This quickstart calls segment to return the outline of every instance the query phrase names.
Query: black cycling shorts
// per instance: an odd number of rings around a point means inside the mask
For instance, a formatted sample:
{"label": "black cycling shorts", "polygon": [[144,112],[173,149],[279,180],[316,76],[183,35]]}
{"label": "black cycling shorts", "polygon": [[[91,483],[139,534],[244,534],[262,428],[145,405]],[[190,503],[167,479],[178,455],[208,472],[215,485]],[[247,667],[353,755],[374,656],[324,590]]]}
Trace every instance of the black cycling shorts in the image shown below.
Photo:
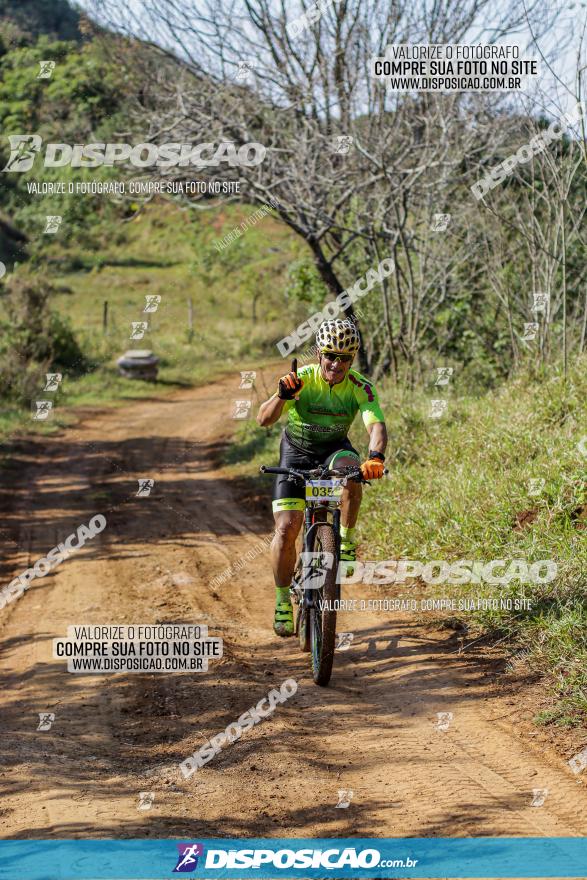
{"label": "black cycling shorts", "polygon": [[[324,451],[316,452],[302,449],[294,445],[284,430],[281,441],[279,466],[285,468],[309,469],[327,464],[331,467],[337,458],[350,455],[360,461],[360,456],[348,439],[336,442]],[[305,510],[305,485],[299,481],[292,480],[284,475],[277,475],[274,483],[273,504],[273,513],[283,510]]]}

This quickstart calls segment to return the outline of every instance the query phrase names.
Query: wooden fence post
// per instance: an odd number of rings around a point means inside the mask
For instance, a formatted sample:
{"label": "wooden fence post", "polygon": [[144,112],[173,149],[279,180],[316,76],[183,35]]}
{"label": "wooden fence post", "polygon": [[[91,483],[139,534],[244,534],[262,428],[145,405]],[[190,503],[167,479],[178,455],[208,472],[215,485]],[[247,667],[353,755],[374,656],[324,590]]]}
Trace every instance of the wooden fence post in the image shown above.
{"label": "wooden fence post", "polygon": [[188,340],[191,344],[194,335],[193,322],[193,302],[191,296],[188,300]]}

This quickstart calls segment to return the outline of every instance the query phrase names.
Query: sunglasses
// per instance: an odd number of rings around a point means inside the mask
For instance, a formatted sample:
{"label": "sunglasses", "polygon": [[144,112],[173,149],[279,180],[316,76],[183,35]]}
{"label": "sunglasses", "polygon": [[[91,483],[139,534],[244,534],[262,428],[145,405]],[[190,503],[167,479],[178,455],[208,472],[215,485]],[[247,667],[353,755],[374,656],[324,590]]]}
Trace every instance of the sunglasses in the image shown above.
{"label": "sunglasses", "polygon": [[339,360],[343,363],[348,363],[352,362],[354,356],[350,354],[343,354],[332,352],[326,351],[322,351],[321,353],[327,361],[332,362]]}

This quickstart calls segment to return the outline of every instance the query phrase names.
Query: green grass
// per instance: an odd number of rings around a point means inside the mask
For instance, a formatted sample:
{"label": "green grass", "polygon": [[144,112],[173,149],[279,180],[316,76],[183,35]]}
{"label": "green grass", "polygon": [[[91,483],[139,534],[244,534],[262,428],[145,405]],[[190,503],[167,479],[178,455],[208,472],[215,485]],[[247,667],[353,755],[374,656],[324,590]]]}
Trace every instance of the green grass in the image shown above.
{"label": "green grass", "polygon": [[[199,382],[217,368],[224,369],[224,363],[268,351],[272,341],[279,336],[287,271],[296,243],[289,232],[270,215],[244,232],[241,238],[219,253],[212,244],[254,211],[248,206],[230,207],[212,212],[191,213],[171,205],[153,204],[119,231],[116,241],[93,254],[65,252],[52,254],[56,284],[72,292],[58,294],[54,305],[71,317],[83,350],[110,361],[127,348],[151,348],[162,358],[161,378],[170,381]],[[130,323],[149,318],[150,328],[143,340],[129,340]],[[162,296],[157,311],[146,316],[144,311],[146,295]],[[103,301],[109,303],[109,335],[102,334]],[[191,341],[188,322],[188,298],[193,302],[194,327]],[[83,265],[87,267],[59,274],[60,260],[67,267]],[[259,296],[254,319],[251,302],[253,291]]]}
{"label": "green grass", "polygon": [[[442,586],[442,595],[461,595],[465,589],[471,594],[512,598],[523,595],[532,602],[532,610],[515,614],[503,610],[477,615],[486,629],[511,638],[513,652],[527,647],[532,668],[548,674],[556,690],[557,703],[546,720],[562,720],[566,724],[581,724],[587,715],[587,611],[584,600],[587,565],[587,534],[579,526],[587,504],[587,460],[577,445],[587,434],[587,376],[585,359],[574,368],[567,382],[554,370],[539,379],[520,378],[479,399],[450,398],[447,416],[437,420],[428,418],[429,396],[384,395],[390,435],[390,482],[366,494],[362,533],[371,558],[404,556],[420,560],[499,559],[554,560],[558,566],[557,578],[549,584],[470,585],[458,588]],[[531,494],[531,480],[545,480],[539,495]],[[522,527],[514,528],[524,511],[532,512]]]}
{"label": "green grass", "polygon": [[[422,561],[467,559],[485,561],[501,559],[554,560],[558,566],[557,578],[552,583],[523,585],[514,580],[507,585],[476,584],[431,586],[421,582],[399,588],[405,596],[522,598],[531,600],[531,611],[462,612],[459,619],[499,639],[512,656],[524,650],[523,667],[546,675],[554,692],[553,708],[536,720],[578,726],[587,719],[587,608],[584,601],[587,567],[587,525],[587,458],[579,451],[578,442],[587,435],[587,359],[573,368],[566,384],[554,369],[540,379],[520,378],[483,397],[455,397],[446,388],[409,393],[383,385],[380,389],[390,435],[387,461],[389,478],[366,489],[358,527],[363,561],[405,558]],[[259,464],[277,462],[280,426],[260,430],[252,420],[239,426],[228,459],[237,474],[255,480]],[[429,418],[430,398],[448,396],[448,413],[440,419]],[[357,419],[350,436],[362,453],[366,451],[366,434]],[[540,494],[532,495],[530,480],[545,480]],[[513,528],[523,512],[532,511],[525,526]],[[391,585],[378,588],[395,592],[399,589]]]}
{"label": "green grass", "polygon": [[[33,260],[33,270],[46,277],[57,290],[50,307],[68,317],[83,352],[93,366],[85,375],[64,375],[63,389],[58,398],[54,417],[50,423],[32,422],[29,412],[13,406],[3,409],[0,419],[0,440],[20,430],[51,431],[72,419],[66,408],[79,405],[118,405],[129,399],[153,396],[184,386],[202,384],[226,372],[251,368],[275,355],[274,341],[282,336],[289,266],[298,257],[301,245],[291,232],[269,214],[246,226],[240,238],[219,251],[213,244],[257,210],[248,205],[230,205],[212,210],[188,211],[172,204],[154,201],[129,222],[95,228],[95,249],[62,245],[57,238]],[[118,377],[115,360],[130,348],[151,349],[161,358],[157,384]],[[140,340],[130,340],[131,321],[149,320],[149,332]],[[145,295],[159,295],[162,299],[155,313],[144,314]],[[188,326],[188,299],[193,303],[193,331]],[[108,302],[108,333],[103,330],[104,301]],[[297,317],[295,307],[290,311],[292,327]]]}

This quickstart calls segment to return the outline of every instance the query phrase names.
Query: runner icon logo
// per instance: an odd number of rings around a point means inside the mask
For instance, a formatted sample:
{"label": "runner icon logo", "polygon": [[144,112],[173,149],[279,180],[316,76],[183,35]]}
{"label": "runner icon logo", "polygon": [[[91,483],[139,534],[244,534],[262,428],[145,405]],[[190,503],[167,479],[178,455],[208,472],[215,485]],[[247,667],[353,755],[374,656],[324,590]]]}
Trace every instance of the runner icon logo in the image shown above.
{"label": "runner icon logo", "polygon": [[53,401],[49,400],[39,400],[33,402],[34,409],[32,415],[32,420],[46,420],[51,417],[53,405]]}
{"label": "runner icon logo", "polygon": [[548,787],[543,789],[532,789],[533,795],[532,801],[530,805],[532,807],[540,807],[544,805],[547,796],[549,792]]}
{"label": "runner icon logo", "polygon": [[568,763],[571,769],[576,775],[582,772],[587,766],[587,746],[583,750],[571,758]]}
{"label": "runner icon logo", "polygon": [[353,790],[338,790],[338,801],[335,808],[348,808],[352,799],[354,794]]}
{"label": "runner icon logo", "polygon": [[546,480],[543,478],[530,478],[528,485],[528,494],[531,496],[539,496],[542,492],[545,486]]}
{"label": "runner icon logo", "polygon": [[39,724],[37,728],[38,731],[45,731],[50,730],[55,719],[55,713],[39,713]]}
{"label": "runner icon logo", "polygon": [[32,168],[36,155],[40,151],[42,144],[42,140],[40,136],[36,135],[11,135],[9,138],[11,153],[6,165],[2,171],[11,171],[22,172],[30,170]]}
{"label": "runner icon logo", "polygon": [[303,551],[300,556],[306,575],[304,581],[304,589],[321,589],[324,585],[326,579],[327,573],[332,567],[334,563],[334,554],[330,552],[324,551],[317,552],[311,551]]}
{"label": "runner icon logo", "polygon": [[522,340],[527,342],[532,341],[536,338],[536,336],[540,325],[536,322],[525,322],[524,325],[524,334],[521,338]]}
{"label": "runner icon logo", "polygon": [[254,384],[256,376],[256,371],[241,371],[240,374],[241,378],[241,382],[238,388],[248,390],[252,388]]}
{"label": "runner icon logo", "polygon": [[46,384],[42,391],[55,391],[59,390],[59,386],[62,380],[62,373],[46,373]]}
{"label": "runner icon logo", "polygon": [[335,152],[342,154],[347,154],[353,144],[354,138],[351,136],[343,135],[336,138],[337,143],[335,148]]}
{"label": "runner icon logo", "polygon": [[204,849],[202,844],[187,843],[177,844],[179,853],[177,863],[173,871],[175,873],[190,873],[194,871],[198,864],[198,858],[203,855]]}
{"label": "runner icon logo", "polygon": [[39,79],[50,79],[55,68],[57,62],[51,60],[39,61],[40,70],[36,78]]}
{"label": "runner icon logo", "polygon": [[156,312],[160,303],[162,298],[161,295],[145,295],[146,305],[142,312],[147,313]]}
{"label": "runner icon logo", "polygon": [[440,731],[447,731],[454,716],[452,712],[438,712],[437,715],[436,729]]}
{"label": "runner icon logo", "polygon": [[547,314],[549,310],[550,300],[550,296],[548,293],[540,292],[533,294],[533,304],[530,310],[535,314],[541,313],[543,314]]}
{"label": "runner icon logo", "polygon": [[148,331],[148,322],[142,321],[137,322],[131,322],[131,333],[129,338],[132,339],[139,340],[143,338],[146,331]]}
{"label": "runner icon logo", "polygon": [[338,632],[337,637],[336,650],[343,651],[349,650],[353,641],[354,633],[350,632]]}
{"label": "runner icon logo", "polygon": [[247,419],[249,416],[252,404],[252,400],[234,400],[234,407],[232,417],[234,419]]}
{"label": "runner icon logo", "polygon": [[139,792],[139,803],[137,807],[138,810],[144,810],[142,811],[150,810],[155,798],[155,794],[152,792],[146,792],[142,791],[144,792]]}
{"label": "runner icon logo", "polygon": [[444,386],[448,385],[455,369],[451,367],[436,367],[437,375],[437,379],[435,383],[436,386]]}
{"label": "runner icon logo", "polygon": [[57,233],[59,229],[63,219],[61,215],[46,215],[46,225],[45,223],[44,233],[51,234]]}
{"label": "runner icon logo", "polygon": [[431,405],[429,415],[430,418],[441,418],[447,410],[448,406],[448,401],[444,399],[432,399],[430,402]]}
{"label": "runner icon logo", "polygon": [[451,214],[435,213],[433,222],[430,228],[431,231],[438,232],[446,231],[450,222],[451,218]]}

